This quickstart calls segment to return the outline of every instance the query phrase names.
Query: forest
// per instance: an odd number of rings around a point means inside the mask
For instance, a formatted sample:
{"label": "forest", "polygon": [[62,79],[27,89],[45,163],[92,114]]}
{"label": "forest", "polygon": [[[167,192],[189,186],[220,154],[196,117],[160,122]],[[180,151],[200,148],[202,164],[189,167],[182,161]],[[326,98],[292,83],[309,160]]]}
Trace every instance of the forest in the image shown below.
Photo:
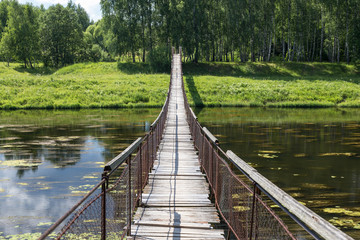
{"label": "forest", "polygon": [[0,5],[0,60],[7,62],[21,62],[26,67],[33,68],[41,65],[55,67],[59,67],[81,62],[116,61],[134,61],[147,62],[164,52],[167,57],[171,46],[182,46],[184,61],[199,62],[209,61],[226,62],[286,61],[291,62],[333,62],[358,63],[360,59],[360,0],[154,0],[101,0],[102,19],[96,22],[91,21],[84,8],[70,1],[66,7],[59,4],[51,6],[46,9],[42,6],[38,7],[31,4],[21,4],[14,0],[1,0]]}

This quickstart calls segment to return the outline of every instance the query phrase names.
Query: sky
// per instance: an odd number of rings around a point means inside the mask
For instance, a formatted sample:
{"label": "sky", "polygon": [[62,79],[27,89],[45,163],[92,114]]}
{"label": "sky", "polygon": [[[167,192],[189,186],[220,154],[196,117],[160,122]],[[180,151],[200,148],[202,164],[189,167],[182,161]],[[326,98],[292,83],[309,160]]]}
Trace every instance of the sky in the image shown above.
{"label": "sky", "polygon": [[[101,19],[101,15],[100,0],[72,0],[72,2],[76,4],[80,4],[86,11],[91,19],[95,22],[100,19]],[[19,0],[20,3],[31,3],[35,6],[39,6],[42,4],[47,8],[52,5],[59,3],[63,5],[64,6],[66,6],[69,1],[67,0]]]}

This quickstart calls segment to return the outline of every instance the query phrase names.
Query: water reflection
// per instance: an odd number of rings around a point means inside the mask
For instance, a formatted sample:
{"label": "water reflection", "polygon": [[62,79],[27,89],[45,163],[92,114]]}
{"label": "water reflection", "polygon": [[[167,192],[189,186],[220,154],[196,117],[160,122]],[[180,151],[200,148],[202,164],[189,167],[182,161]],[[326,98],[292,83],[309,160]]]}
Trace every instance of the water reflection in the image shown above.
{"label": "water reflection", "polygon": [[71,111],[20,111],[10,112],[0,111],[0,236],[15,235],[19,238],[18,234],[42,232],[74,205],[74,203],[99,181],[104,164],[118,154],[138,137],[143,135],[157,115],[160,109],[139,109],[127,110],[93,110]]}
{"label": "water reflection", "polygon": [[201,123],[217,136],[223,149],[230,149],[254,167],[261,173],[301,202],[355,238],[360,238],[360,110],[314,109],[266,109],[227,108],[223,109],[203,109],[198,116]]}

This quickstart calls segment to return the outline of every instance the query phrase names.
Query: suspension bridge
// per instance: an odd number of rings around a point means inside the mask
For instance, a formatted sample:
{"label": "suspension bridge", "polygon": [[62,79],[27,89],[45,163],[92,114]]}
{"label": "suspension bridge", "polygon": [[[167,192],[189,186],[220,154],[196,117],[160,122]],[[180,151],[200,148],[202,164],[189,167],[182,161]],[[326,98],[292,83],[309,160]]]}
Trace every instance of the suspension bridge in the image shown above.
{"label": "suspension bridge", "polygon": [[178,54],[172,49],[172,64],[169,89],[165,103],[158,117],[151,126],[150,131],[142,138],[138,139],[105,166],[101,181],[82,199],[39,238],[61,239],[222,239],[353,239],[298,202],[259,173],[231,151],[224,152],[220,147],[217,139],[205,128],[201,126],[188,103],[184,88],[180,48]]}

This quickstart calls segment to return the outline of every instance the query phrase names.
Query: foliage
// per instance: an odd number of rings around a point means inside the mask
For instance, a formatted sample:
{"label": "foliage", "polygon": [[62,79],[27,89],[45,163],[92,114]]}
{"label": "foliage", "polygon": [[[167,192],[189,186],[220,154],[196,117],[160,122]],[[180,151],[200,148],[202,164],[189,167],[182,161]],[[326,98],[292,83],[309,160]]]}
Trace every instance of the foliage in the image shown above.
{"label": "foliage", "polygon": [[12,60],[21,61],[29,67],[41,60],[47,65],[61,66],[78,62],[97,61],[112,61],[116,59],[128,59],[145,62],[147,57],[154,49],[173,46],[177,48],[182,45],[184,61],[199,62],[207,61],[236,62],[268,62],[272,61],[295,62],[337,62],[356,63],[360,61],[360,0],[331,1],[327,0],[267,0],[230,0],[212,1],[176,0],[166,1],[144,0],[101,0],[103,19],[93,23],[84,9],[70,0],[66,7],[53,5],[48,8],[20,4],[15,0],[2,0],[0,4],[0,18],[1,60],[10,62]]}
{"label": "foliage", "polygon": [[76,13],[78,20],[78,22],[81,27],[82,31],[84,31],[88,28],[91,23],[90,24],[90,20],[89,16],[85,10],[80,4],[76,5],[70,0],[68,3],[67,8],[68,8],[72,10]]}
{"label": "foliage", "polygon": [[39,10],[28,4],[21,5],[15,1],[8,4],[7,9],[7,13],[8,17],[1,41],[0,45],[1,51],[4,55],[6,59],[15,58],[16,60],[23,61],[26,68],[28,62],[31,67],[33,67],[32,61],[33,63],[37,57],[39,50],[38,20]]}
{"label": "foliage", "polygon": [[170,56],[169,50],[170,49],[165,46],[160,46],[156,48],[155,48],[149,52],[148,60],[150,65],[151,70],[154,72],[170,72],[171,64],[169,54]]}
{"label": "foliage", "polygon": [[145,51],[151,51],[154,45],[183,46],[184,54],[188,60],[196,62],[203,60],[210,61],[269,61],[275,59],[280,59],[284,61],[322,61],[337,62],[344,61],[348,62],[358,60],[360,56],[359,14],[360,0],[330,1],[324,1],[312,0],[308,1],[298,0],[243,0],[200,1],[186,0],[159,1],[151,0],[142,1],[134,0],[102,0],[101,4],[107,26],[116,38],[117,54],[124,55],[131,53],[134,62],[136,53],[142,52],[144,62],[145,56]]}
{"label": "foliage", "polygon": [[56,67],[74,63],[82,43],[83,34],[77,15],[69,8],[64,8],[62,5],[58,4],[50,7],[43,15],[41,20],[42,24],[40,30],[42,52],[45,65],[52,65]]}

